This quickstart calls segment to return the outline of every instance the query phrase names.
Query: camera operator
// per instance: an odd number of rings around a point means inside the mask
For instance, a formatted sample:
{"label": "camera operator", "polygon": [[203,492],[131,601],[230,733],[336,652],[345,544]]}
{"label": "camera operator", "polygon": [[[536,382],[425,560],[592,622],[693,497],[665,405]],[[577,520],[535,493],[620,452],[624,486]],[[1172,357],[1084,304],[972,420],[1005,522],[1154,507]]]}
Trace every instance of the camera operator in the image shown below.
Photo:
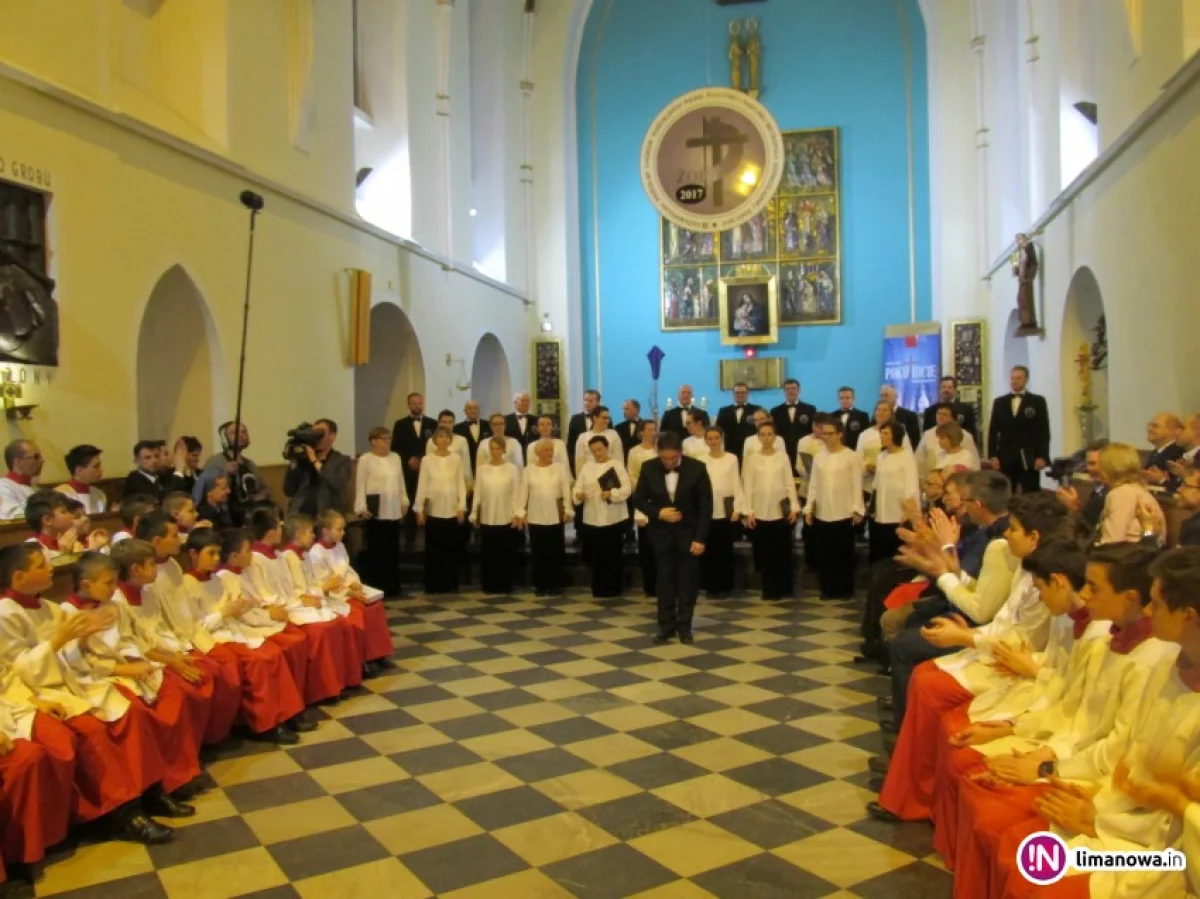
{"label": "camera operator", "polygon": [[271,501],[270,490],[265,484],[254,461],[243,455],[250,444],[250,436],[247,427],[243,422],[235,438],[235,423],[231,421],[222,424],[219,431],[223,451],[207,460],[192,492],[194,502],[199,506],[203,503],[216,477],[226,477],[229,481],[230,494],[228,501],[230,515],[235,525],[240,526],[244,520],[246,508],[256,503]]}
{"label": "camera operator", "polygon": [[289,498],[289,514],[304,514],[314,517],[330,509],[346,514],[345,495],[352,473],[351,459],[332,448],[337,438],[337,424],[330,419],[319,419],[312,425],[312,431],[321,434],[315,447],[306,442],[297,442],[289,458],[289,468],[284,481],[284,492]]}

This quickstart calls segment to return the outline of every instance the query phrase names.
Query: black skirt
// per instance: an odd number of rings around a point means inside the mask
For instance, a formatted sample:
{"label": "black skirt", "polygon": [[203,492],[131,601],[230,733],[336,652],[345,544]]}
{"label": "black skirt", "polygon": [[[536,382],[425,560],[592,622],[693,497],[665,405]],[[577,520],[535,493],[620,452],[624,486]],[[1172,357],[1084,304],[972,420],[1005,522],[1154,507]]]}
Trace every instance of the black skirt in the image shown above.
{"label": "black skirt", "polygon": [[429,516],[425,520],[425,591],[431,594],[454,593],[458,588],[458,564],[461,552],[461,532],[459,523],[456,518],[441,518]]}
{"label": "black skirt", "polygon": [[483,524],[480,528],[481,542],[481,566],[480,576],[482,593],[497,595],[507,595],[512,592],[517,546],[515,538],[517,532],[509,525],[492,526]]}
{"label": "black skirt", "polygon": [[598,598],[608,598],[620,596],[623,588],[622,554],[624,526],[622,522],[616,524],[601,526],[589,526],[586,531],[586,540],[590,550],[590,564],[592,572],[592,594]]}
{"label": "black skirt", "polygon": [[531,578],[535,592],[541,595],[556,596],[561,594],[562,574],[565,557],[565,544],[564,525],[530,525],[528,527],[530,538],[531,566]]}
{"label": "black skirt", "polygon": [[762,597],[768,601],[791,596],[793,592],[792,541],[792,526],[785,517],[774,521],[758,520],[753,531],[756,553],[759,563]]}
{"label": "black skirt", "polygon": [[701,586],[709,596],[729,594],[734,588],[734,560],[733,545],[738,525],[726,518],[712,520],[704,553],[700,558],[700,566]]}

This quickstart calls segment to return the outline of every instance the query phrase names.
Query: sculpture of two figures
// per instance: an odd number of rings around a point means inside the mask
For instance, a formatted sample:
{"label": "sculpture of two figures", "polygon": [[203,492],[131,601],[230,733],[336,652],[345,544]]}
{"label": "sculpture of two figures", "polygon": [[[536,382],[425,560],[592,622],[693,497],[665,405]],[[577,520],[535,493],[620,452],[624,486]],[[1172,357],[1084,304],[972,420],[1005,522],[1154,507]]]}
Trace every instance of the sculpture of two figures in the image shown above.
{"label": "sculpture of two figures", "polygon": [[1017,301],[1019,321],[1017,336],[1036,336],[1041,333],[1037,320],[1035,286],[1039,268],[1037,252],[1030,237],[1025,234],[1017,234],[1016,239],[1016,250],[1011,259],[1012,274],[1018,281],[1018,290]]}
{"label": "sculpture of two figures", "polygon": [[[730,38],[728,52],[731,68],[731,85],[733,89],[746,92],[754,99],[758,99],[760,92],[761,46],[757,20],[752,18],[746,20],[744,24],[736,20],[730,22],[729,27]],[[743,68],[747,70],[748,78],[743,77]],[[745,34],[743,38],[743,27]]]}

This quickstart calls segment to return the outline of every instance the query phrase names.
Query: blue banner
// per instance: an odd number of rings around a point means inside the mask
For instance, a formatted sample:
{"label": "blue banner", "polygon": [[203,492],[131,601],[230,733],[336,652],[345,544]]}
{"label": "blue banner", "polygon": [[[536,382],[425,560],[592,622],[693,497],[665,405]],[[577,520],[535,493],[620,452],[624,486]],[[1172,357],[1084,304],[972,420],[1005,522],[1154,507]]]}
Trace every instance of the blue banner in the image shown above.
{"label": "blue banner", "polygon": [[905,334],[889,334],[885,337],[883,382],[893,385],[898,393],[898,402],[901,407],[921,413],[930,405],[937,402],[939,382],[941,374],[941,336],[939,326],[933,325],[937,330],[922,330],[917,332],[911,327],[904,328]]}

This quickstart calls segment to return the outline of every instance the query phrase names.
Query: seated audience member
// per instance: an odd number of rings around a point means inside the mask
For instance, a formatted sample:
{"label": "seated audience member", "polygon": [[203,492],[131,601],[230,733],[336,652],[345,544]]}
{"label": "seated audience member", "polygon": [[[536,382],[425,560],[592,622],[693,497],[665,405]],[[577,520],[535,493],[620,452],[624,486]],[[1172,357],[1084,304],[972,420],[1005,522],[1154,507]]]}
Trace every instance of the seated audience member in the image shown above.
{"label": "seated audience member", "polygon": [[[399,551],[402,522],[409,509],[410,501],[404,480],[402,462],[399,455],[390,451],[390,430],[384,426],[371,429],[369,436],[371,451],[360,456],[357,463],[354,511],[363,522],[365,549],[361,561],[369,579],[388,595],[399,596],[401,592],[399,565]],[[463,460],[464,474],[470,467],[468,457]],[[466,443],[466,438],[454,433],[453,437]]]}
{"label": "seated audience member", "polygon": [[1177,462],[1183,455],[1185,450],[1177,441],[1184,424],[1177,415],[1170,413],[1158,413],[1147,424],[1147,439],[1152,448],[1144,464],[1146,482],[1163,486],[1169,481],[1171,474],[1170,463]]}
{"label": "seated audience member", "polygon": [[193,436],[182,436],[176,442],[170,466],[166,487],[170,492],[178,491],[192,494],[203,471],[203,446],[200,440]]}
{"label": "seated audience member", "polygon": [[108,496],[96,485],[104,476],[101,458],[102,450],[97,447],[85,444],[74,447],[65,455],[65,464],[70,476],[69,480],[57,486],[56,490],[82,503],[88,515],[104,513],[108,507]]}
{"label": "seated audience member", "polygon": [[[474,464],[471,458],[470,444],[466,435],[460,434],[455,430],[456,422],[455,414],[449,410],[442,410],[438,416],[438,427],[448,429],[451,433],[451,439],[450,452],[461,456],[464,468],[464,475],[469,493],[474,490]],[[433,440],[431,436],[426,445],[426,454],[431,454],[434,450]],[[486,434],[481,440],[480,445],[485,444],[488,438]]]}
{"label": "seated audience member", "polygon": [[76,534],[75,552],[80,552],[86,550],[106,551],[111,539],[104,528],[95,528],[82,503],[72,497],[66,496],[66,508]]}
{"label": "seated audience member", "polygon": [[935,431],[939,451],[935,458],[935,463],[939,469],[964,470],[980,470],[980,462],[977,452],[969,449],[964,445],[964,438],[969,436],[955,421],[946,424],[938,425]]}
{"label": "seated audience member", "polygon": [[159,503],[153,498],[147,495],[135,495],[123,498],[120,508],[120,516],[124,527],[111,535],[110,544],[115,544],[131,538],[137,534],[140,520],[145,516],[158,511]]}
{"label": "seated audience member", "polygon": [[927,513],[938,507],[945,510],[943,500],[945,490],[946,474],[939,470],[933,470],[926,474],[921,483],[921,507]]}
{"label": "seated audience member", "polygon": [[1078,516],[1093,534],[1097,533],[1104,508],[1107,489],[1100,476],[1100,454],[1109,444],[1108,440],[1100,439],[1089,444],[1085,451],[1085,472],[1092,486],[1086,502],[1080,499],[1077,488],[1068,484],[1062,485],[1057,492],[1058,498],[1072,514]]}
{"label": "seated audience member", "polygon": [[201,520],[195,505],[190,495],[183,492],[173,492],[166,495],[162,501],[161,506],[162,511],[171,517],[177,524],[180,534],[186,537],[195,527],[214,527],[213,522],[206,520]]}
{"label": "seated audience member", "polygon": [[1180,546],[1189,546],[1200,545],[1200,468],[1188,468],[1179,485],[1177,492],[1177,501],[1181,508],[1189,513],[1188,517],[1182,522],[1178,540]]}
{"label": "seated audience member", "polygon": [[211,526],[219,530],[225,530],[233,527],[232,514],[228,503],[229,495],[229,486],[228,479],[223,475],[212,478],[207,482],[208,486],[200,504],[195,508],[199,520],[209,522]]}
{"label": "seated audience member", "polygon": [[[915,453],[919,472],[922,478],[930,471],[943,469],[952,463],[943,464],[939,459],[945,451],[939,443],[938,427],[944,424],[957,424],[955,406],[951,403],[941,403],[931,407],[934,411],[934,424],[924,431]],[[980,466],[978,449],[973,436],[959,425],[962,432],[962,439],[956,446],[974,456],[975,465],[964,464],[969,470],[978,470]]]}
{"label": "seated audience member", "polygon": [[701,459],[708,454],[708,446],[705,440],[705,433],[708,427],[709,421],[707,413],[701,410],[694,410],[687,418],[686,425],[689,435],[683,442],[683,451],[685,455],[695,459]]}
{"label": "seated audience member", "polygon": [[1111,443],[1099,453],[1099,476],[1106,489],[1104,505],[1099,524],[1098,543],[1139,542],[1143,537],[1143,529],[1138,512],[1140,507],[1155,520],[1157,533],[1165,533],[1165,518],[1157,501],[1146,488],[1139,456],[1135,448],[1127,444]]}
{"label": "seated audience member", "polygon": [[135,465],[125,480],[124,493],[126,497],[140,494],[150,496],[160,501],[166,493],[166,485],[160,467],[161,457],[159,449],[160,441],[150,440],[141,440],[134,446],[133,453]]}
{"label": "seated audience member", "polygon": [[0,520],[11,521],[23,519],[26,501],[38,489],[35,482],[42,470],[44,460],[37,446],[29,440],[17,439],[5,446],[4,456],[8,472],[0,481]]}
{"label": "seated audience member", "polygon": [[[519,471],[524,467],[523,449],[520,443],[512,438],[507,438],[504,433],[505,427],[505,420],[503,414],[495,413],[489,417],[490,436],[482,439],[476,451],[475,470],[477,474],[479,468],[487,464],[490,458],[489,439],[497,437],[505,441],[505,460],[515,465]],[[452,439],[461,435],[451,434],[451,445],[449,449],[451,453],[461,453],[461,449],[456,450]],[[471,478],[470,466],[465,466],[464,471],[464,477]],[[428,446],[427,455],[432,451],[434,447]],[[472,485],[474,480],[468,480],[468,486]],[[430,438],[430,444],[434,444],[434,439]]]}
{"label": "seated audience member", "polygon": [[7,589],[0,601],[0,663],[36,701],[47,703],[46,711],[63,720],[69,733],[64,747],[49,734],[34,734],[40,746],[62,758],[73,749],[76,764],[73,793],[66,803],[74,823],[97,822],[107,835],[152,845],[171,840],[174,832],[149,816],[178,817],[181,810],[161,789],[165,763],[155,742],[153,726],[143,705],[135,706],[110,684],[99,683],[84,685],[62,658],[63,650],[111,627],[111,612],[86,612],[68,619],[57,605],[39,598],[53,584],[53,571],[36,545],[24,542],[0,550],[0,575]]}
{"label": "seated audience member", "polygon": [[26,522],[33,534],[28,541],[40,545],[47,561],[51,562],[60,556],[72,554],[77,551],[78,536],[68,506],[67,498],[56,491],[41,490],[30,497],[26,505]]}

